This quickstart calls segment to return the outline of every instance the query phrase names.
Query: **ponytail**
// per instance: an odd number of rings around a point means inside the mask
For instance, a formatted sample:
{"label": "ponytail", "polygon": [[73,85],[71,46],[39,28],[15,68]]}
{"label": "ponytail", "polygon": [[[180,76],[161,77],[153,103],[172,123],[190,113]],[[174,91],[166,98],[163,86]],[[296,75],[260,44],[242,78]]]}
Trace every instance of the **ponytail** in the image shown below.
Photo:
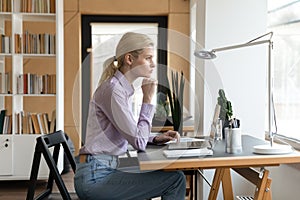
{"label": "ponytail", "polygon": [[103,65],[104,69],[104,70],[99,81],[98,86],[102,84],[102,83],[110,78],[114,75],[118,68],[119,67],[114,64],[115,58],[116,57],[111,57],[109,58],[105,61]]}

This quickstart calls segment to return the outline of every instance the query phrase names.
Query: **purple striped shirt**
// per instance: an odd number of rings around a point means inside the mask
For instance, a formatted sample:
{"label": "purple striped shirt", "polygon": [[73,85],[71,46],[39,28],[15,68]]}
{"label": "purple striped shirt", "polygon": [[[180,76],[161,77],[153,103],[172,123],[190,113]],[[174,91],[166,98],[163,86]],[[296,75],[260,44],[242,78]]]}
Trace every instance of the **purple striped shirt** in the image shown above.
{"label": "purple striped shirt", "polygon": [[87,121],[86,138],[85,145],[80,150],[80,154],[97,154],[120,155],[124,154],[127,150],[128,143],[138,150],[145,150],[147,142],[153,142],[153,137],[150,136],[151,128],[151,123],[155,109],[153,105],[143,103],[141,109],[138,121],[135,121],[132,110],[132,97],[134,90],[132,86],[121,72],[117,71],[113,77],[107,81],[103,82],[100,87],[97,88],[89,105],[89,112]]}

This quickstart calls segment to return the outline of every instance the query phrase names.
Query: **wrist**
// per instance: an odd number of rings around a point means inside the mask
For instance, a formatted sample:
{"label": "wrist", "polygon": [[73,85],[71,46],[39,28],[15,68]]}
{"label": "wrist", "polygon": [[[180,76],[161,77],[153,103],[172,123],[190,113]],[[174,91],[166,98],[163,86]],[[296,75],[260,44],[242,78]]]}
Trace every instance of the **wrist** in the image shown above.
{"label": "wrist", "polygon": [[154,144],[157,144],[157,137],[159,136],[155,136],[152,141]]}
{"label": "wrist", "polygon": [[150,104],[151,102],[151,98],[144,97],[143,99],[143,103],[145,103]]}

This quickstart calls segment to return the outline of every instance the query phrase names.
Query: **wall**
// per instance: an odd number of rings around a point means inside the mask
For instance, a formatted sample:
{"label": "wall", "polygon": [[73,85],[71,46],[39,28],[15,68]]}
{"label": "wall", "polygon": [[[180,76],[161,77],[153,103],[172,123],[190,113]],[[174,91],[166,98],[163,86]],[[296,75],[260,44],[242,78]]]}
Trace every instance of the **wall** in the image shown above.
{"label": "wall", "polygon": [[[250,47],[221,52],[218,53],[216,59],[212,60],[198,61],[201,59],[196,59],[196,68],[199,68],[196,80],[202,83],[196,90],[198,93],[199,102],[203,102],[203,125],[201,132],[208,134],[210,130],[211,121],[213,116],[214,108],[217,102],[218,92],[220,88],[224,89],[227,97],[232,103],[234,116],[240,119],[243,132],[260,138],[264,138],[264,127],[266,87],[267,51],[267,46],[262,45],[260,46]],[[192,6],[197,4],[196,35],[197,51],[203,48],[210,49],[244,43],[256,37],[266,33],[266,21],[267,17],[266,8],[266,1],[256,0],[246,0],[242,1],[236,0],[194,0]],[[244,182],[238,177],[233,174],[234,194],[253,194],[254,188]],[[207,199],[209,188],[207,184],[203,183],[203,199]],[[214,170],[205,170],[204,174],[211,180]]]}
{"label": "wall", "polygon": [[[233,110],[236,116],[242,120],[242,127],[245,132],[260,138],[264,138],[264,127],[266,83],[266,55],[267,47],[255,46],[257,47],[246,47],[242,49],[237,49],[224,52],[219,52],[217,59],[210,61],[204,61],[196,58],[195,63],[198,68],[196,71],[196,83],[196,89],[199,102],[203,102],[204,115],[202,128],[199,132],[207,133],[210,127],[214,105],[218,88],[222,87],[233,104]],[[265,33],[266,29],[267,11],[267,1],[255,0],[246,0],[242,1],[234,0],[193,0],[191,3],[191,9],[196,9],[196,13],[191,16],[197,19],[191,19],[196,21],[196,42],[199,49],[204,48],[208,49],[243,43]],[[272,189],[272,199],[277,200],[285,199],[294,200],[299,199],[300,193],[297,185],[300,181],[299,164],[297,165],[284,165],[273,167],[267,167],[270,171],[270,176],[272,180],[271,191]],[[254,187],[242,178],[232,172],[234,195],[253,195],[254,191]],[[199,176],[202,187],[199,192],[200,199],[207,199],[209,187]],[[205,170],[204,174],[212,182],[214,170]],[[223,199],[219,194],[218,199]]]}
{"label": "wall", "polygon": [[[64,11],[65,57],[65,127],[65,131],[71,138],[75,145],[76,153],[81,145],[81,93],[80,89],[81,83],[81,76],[80,72],[81,62],[81,14],[102,15],[146,15],[153,16],[157,15],[168,16],[168,27],[177,33],[180,33],[188,38],[189,34],[189,0],[149,0],[145,1],[137,0],[64,0]],[[177,46],[171,48],[175,51],[168,55],[169,65],[175,69],[182,69],[187,79],[189,79],[189,63],[185,60],[187,59],[175,52],[184,52],[189,56],[188,47],[186,52],[179,47],[187,48],[189,43],[183,40],[181,41],[177,41]],[[173,39],[169,37],[169,43],[170,45]]]}

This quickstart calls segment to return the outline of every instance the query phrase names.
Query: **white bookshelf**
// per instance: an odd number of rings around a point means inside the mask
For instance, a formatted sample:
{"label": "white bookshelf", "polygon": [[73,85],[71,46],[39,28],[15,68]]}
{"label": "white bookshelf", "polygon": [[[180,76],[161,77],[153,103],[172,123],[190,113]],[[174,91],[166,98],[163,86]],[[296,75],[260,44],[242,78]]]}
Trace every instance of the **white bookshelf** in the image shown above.
{"label": "white bookshelf", "polygon": [[[8,33],[11,37],[10,44],[10,52],[0,52],[0,73],[6,73],[7,69],[10,73],[10,93],[0,93],[0,110],[7,109],[12,116],[12,128],[11,134],[0,134],[0,180],[25,180],[29,179],[35,146],[36,138],[42,134],[27,134],[17,133],[17,123],[16,114],[24,110],[24,104],[25,98],[55,98],[56,120],[56,130],[64,130],[64,49],[63,4],[63,0],[55,0],[55,13],[25,12],[21,12],[21,4],[22,0],[8,0],[11,5],[11,10],[6,10],[6,12],[0,11],[0,34]],[[36,59],[47,62],[47,59],[54,59],[55,66],[53,66],[56,75],[55,94],[21,94],[17,92],[17,77],[23,73],[26,59]],[[16,46],[15,34],[23,35],[25,31],[23,25],[26,23],[34,23],[36,22],[50,22],[55,24],[55,53],[23,53],[23,40],[21,44],[22,52],[16,52]],[[39,179],[48,179],[48,169],[43,159],[40,169]],[[63,170],[63,157],[61,153],[59,160],[59,169]],[[42,29],[39,33],[43,33]],[[29,109],[25,111],[31,112]],[[51,0],[49,0],[49,6]]]}

